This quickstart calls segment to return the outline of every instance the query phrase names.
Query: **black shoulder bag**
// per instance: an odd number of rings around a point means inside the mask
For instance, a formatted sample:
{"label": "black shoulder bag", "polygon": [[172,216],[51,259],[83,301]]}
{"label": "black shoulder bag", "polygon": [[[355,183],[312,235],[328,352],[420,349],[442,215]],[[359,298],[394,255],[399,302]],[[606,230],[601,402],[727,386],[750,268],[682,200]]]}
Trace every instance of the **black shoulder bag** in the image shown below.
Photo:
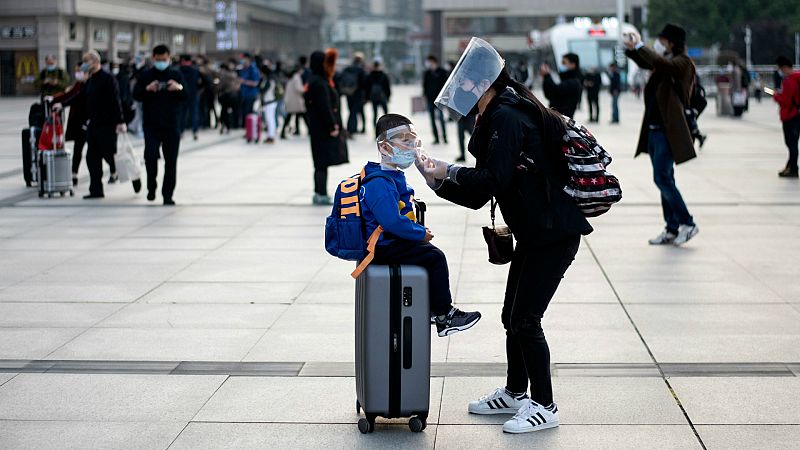
{"label": "black shoulder bag", "polygon": [[493,264],[502,265],[509,263],[512,259],[513,255],[513,237],[510,228],[506,226],[495,226],[495,213],[497,204],[493,196],[491,202],[491,227],[485,226],[482,229],[485,240],[488,246],[489,262]]}

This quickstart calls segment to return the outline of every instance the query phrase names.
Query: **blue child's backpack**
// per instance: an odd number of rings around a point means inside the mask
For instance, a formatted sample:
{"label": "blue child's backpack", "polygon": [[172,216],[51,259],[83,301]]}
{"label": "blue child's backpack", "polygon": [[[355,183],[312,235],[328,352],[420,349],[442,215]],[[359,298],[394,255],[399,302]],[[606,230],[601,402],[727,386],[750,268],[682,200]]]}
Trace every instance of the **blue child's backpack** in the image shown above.
{"label": "blue child's backpack", "polygon": [[351,276],[355,278],[369,265],[374,257],[375,247],[383,231],[382,227],[378,226],[369,238],[366,237],[366,227],[362,215],[359,194],[362,185],[372,179],[379,177],[391,180],[389,176],[379,171],[366,175],[363,169],[360,174],[354,175],[342,181],[337,188],[334,198],[332,212],[326,219],[325,232],[325,247],[328,253],[338,258],[351,261],[361,261]]}

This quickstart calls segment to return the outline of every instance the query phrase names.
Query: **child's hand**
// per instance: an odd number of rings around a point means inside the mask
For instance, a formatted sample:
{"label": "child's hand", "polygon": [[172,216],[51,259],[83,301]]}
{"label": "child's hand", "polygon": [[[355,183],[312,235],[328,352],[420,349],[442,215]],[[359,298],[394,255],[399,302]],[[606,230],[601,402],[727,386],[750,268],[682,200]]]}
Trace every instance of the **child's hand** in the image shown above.
{"label": "child's hand", "polygon": [[424,242],[430,242],[434,237],[429,228],[426,227],[426,233],[424,238],[423,239]]}

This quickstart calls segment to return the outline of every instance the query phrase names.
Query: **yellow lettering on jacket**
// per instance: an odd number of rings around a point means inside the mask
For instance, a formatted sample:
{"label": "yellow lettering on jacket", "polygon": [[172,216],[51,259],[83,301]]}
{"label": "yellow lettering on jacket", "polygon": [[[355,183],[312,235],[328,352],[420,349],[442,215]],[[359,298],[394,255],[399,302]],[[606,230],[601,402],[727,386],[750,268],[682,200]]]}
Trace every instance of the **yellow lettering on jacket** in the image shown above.
{"label": "yellow lettering on jacket", "polygon": [[345,218],[345,216],[351,214],[355,214],[356,216],[360,216],[360,209],[358,204],[345,208],[341,208],[341,218]]}
{"label": "yellow lettering on jacket", "polygon": [[342,183],[341,186],[341,191],[343,194],[347,193],[351,193],[356,191],[358,187],[358,179],[354,178],[350,178]]}

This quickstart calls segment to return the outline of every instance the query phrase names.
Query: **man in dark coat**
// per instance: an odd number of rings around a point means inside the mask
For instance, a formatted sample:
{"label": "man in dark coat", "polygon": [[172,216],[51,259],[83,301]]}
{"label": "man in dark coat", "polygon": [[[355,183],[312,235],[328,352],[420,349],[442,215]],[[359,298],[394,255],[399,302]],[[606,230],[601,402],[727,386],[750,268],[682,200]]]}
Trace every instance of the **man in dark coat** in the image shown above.
{"label": "man in dark coat", "polygon": [[176,183],[176,168],[182,127],[180,122],[182,106],[185,100],[184,81],[180,72],[170,68],[170,50],[162,44],[153,48],[153,67],[141,73],[134,88],[133,98],[142,103],[143,125],[145,140],[145,150],[144,154],[147,174],[148,201],[154,201],[156,196],[159,148],[165,160],[162,190],[163,202],[165,206],[175,205],[173,195]]}
{"label": "man in dark coat", "polygon": [[667,24],[659,35],[653,50],[644,46],[638,34],[630,33],[625,34],[626,55],[644,69],[653,71],[645,87],[645,111],[636,154],[648,153],[651,159],[655,184],[660,190],[663,213],[666,226],[662,233],[649,241],[651,245],[663,245],[667,244],[682,245],[698,233],[699,229],[695,223],[675,183],[674,166],[696,157],[690,130],[685,117],[684,106],[689,104],[691,86],[695,76],[694,64],[686,54],[686,31],[677,25]]}
{"label": "man in dark coat", "polygon": [[346,96],[349,112],[347,124],[347,131],[350,136],[359,132],[358,121],[360,116],[362,124],[360,130],[361,134],[365,132],[366,122],[364,112],[364,105],[367,97],[366,82],[367,74],[363,66],[364,64],[363,60],[364,56],[362,52],[355,52],[352,64],[344,69],[339,77],[340,93]]}
{"label": "man in dark coat", "polygon": [[438,59],[433,55],[429,55],[426,60],[426,64],[427,68],[423,76],[423,94],[426,99],[434,138],[433,144],[440,144],[439,131],[436,124],[437,116],[439,121],[440,129],[444,143],[447,144],[447,137],[445,121],[443,114],[434,104],[434,102],[447,80],[448,74],[444,69],[439,66]]}
{"label": "man in dark coat", "polygon": [[602,85],[602,79],[600,73],[596,68],[592,68],[586,75],[584,79],[584,87],[586,88],[590,119],[589,122],[599,122],[599,96]]}
{"label": "man in dark coat", "polygon": [[383,113],[387,115],[388,102],[391,96],[391,88],[389,78],[383,70],[380,61],[374,61],[373,69],[369,74],[366,80],[366,91],[369,96],[369,100],[372,104],[374,122],[377,123],[378,117],[378,111],[379,107],[383,109]]}
{"label": "man in dark coat", "polygon": [[610,81],[609,91],[612,97],[612,118],[611,123],[615,124],[619,123],[619,109],[618,102],[621,91],[621,76],[617,64],[613,61],[609,66],[608,74]]}
{"label": "man in dark coat", "polygon": [[573,53],[568,53],[562,56],[562,66],[559,71],[560,83],[556,84],[552,78],[549,66],[545,65],[540,66],[540,74],[543,78],[543,89],[545,97],[549,100],[551,108],[555,109],[565,116],[573,118],[582,95],[583,86],[582,75],[580,69],[580,63],[578,55]]}
{"label": "man in dark coat", "polygon": [[182,76],[185,90],[185,99],[182,106],[182,115],[180,123],[182,133],[189,124],[191,126],[194,140],[198,140],[199,118],[199,96],[200,72],[195,66],[190,55],[183,53],[180,57],[180,63],[179,70]]}
{"label": "man in dark coat", "polygon": [[316,51],[310,55],[310,64],[311,74],[308,78],[306,91],[304,97],[307,113],[312,154],[314,165],[314,189],[313,204],[319,204],[324,205],[331,204],[331,200],[327,193],[327,167],[347,162],[346,153],[346,142],[340,134],[343,131],[339,109],[339,95],[333,87],[332,81],[335,59],[332,63],[326,64],[326,54],[320,51]]}
{"label": "man in dark coat", "polygon": [[[86,161],[90,176],[89,194],[82,198],[87,199],[104,198],[102,179],[103,172],[102,163],[103,159],[109,160],[110,166],[117,147],[117,134],[127,132],[120,101],[118,84],[114,76],[102,69],[100,56],[96,51],[91,50],[83,55],[82,71],[88,73],[88,79],[84,87],[80,90],[80,94],[65,101],[63,105],[69,105],[81,96],[85,96],[86,105],[88,113],[87,142],[88,146],[86,157]],[[115,169],[112,164],[110,182],[116,181]],[[62,106],[58,104],[53,106],[58,111]]]}

